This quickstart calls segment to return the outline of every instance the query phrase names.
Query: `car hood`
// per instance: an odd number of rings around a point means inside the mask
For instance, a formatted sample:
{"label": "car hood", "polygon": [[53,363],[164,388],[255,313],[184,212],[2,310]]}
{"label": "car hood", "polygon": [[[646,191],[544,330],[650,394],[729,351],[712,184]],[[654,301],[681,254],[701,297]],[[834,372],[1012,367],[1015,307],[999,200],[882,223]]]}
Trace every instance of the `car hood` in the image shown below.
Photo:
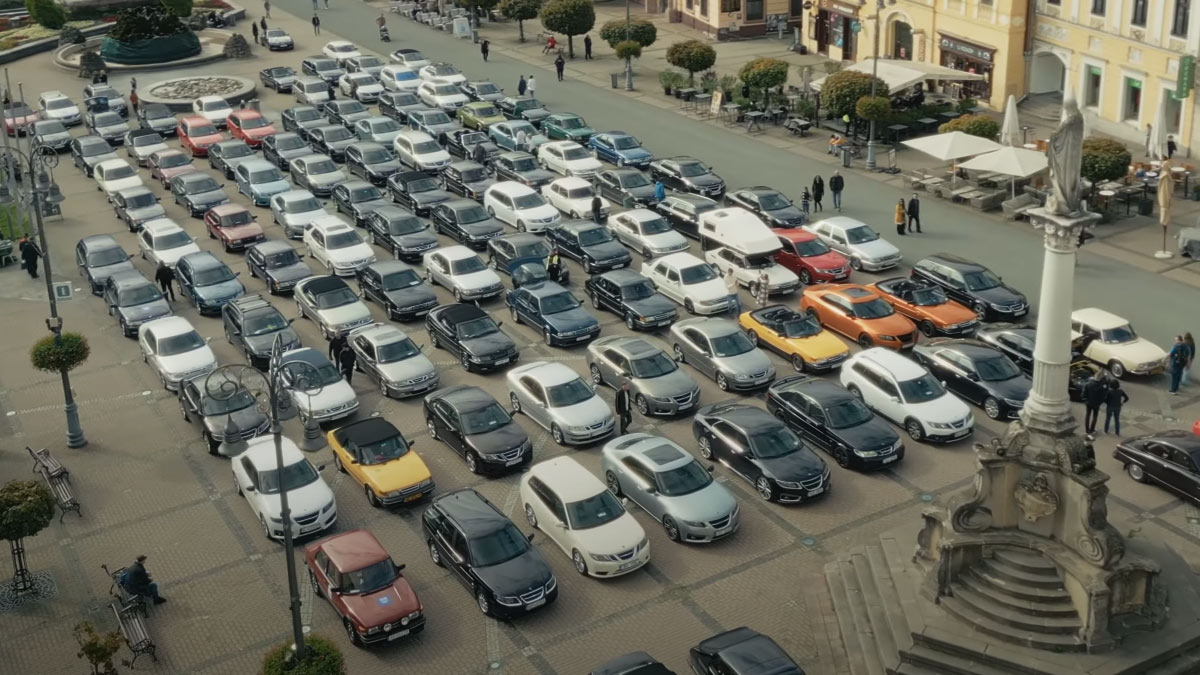
{"label": "car hood", "polygon": [[458,225],[461,229],[469,234],[479,236],[499,232],[503,232],[503,227],[500,222],[492,218],[489,218],[484,220],[472,223]]}
{"label": "car hood", "polygon": [[674,230],[665,232],[641,236],[642,240],[651,247],[662,249],[678,246],[682,243],[685,247],[689,242],[682,234]]}
{"label": "car hood", "polygon": [[259,158],[257,155],[253,154],[244,157],[228,158],[222,159],[230,172],[234,172],[239,165],[248,161]]}
{"label": "car hood", "polygon": [[450,200],[452,196],[449,192],[441,189],[436,189],[415,193],[408,193],[414,202],[420,205],[431,205]]}
{"label": "car hood", "polygon": [[1014,289],[1002,283],[1000,286],[985,290],[972,292],[972,294],[986,302],[1006,306],[1018,303],[1025,303],[1026,299],[1023,295]]}
{"label": "car hood", "polygon": [[513,421],[498,428],[482,433],[465,436],[465,441],[478,453],[482,455],[489,455],[508,451],[517,448],[529,440],[528,435],[520,425]]}
{"label": "car hood", "polygon": [[553,575],[549,566],[534,547],[530,547],[525,553],[505,562],[485,567],[475,567],[474,571],[480,578],[496,595],[509,596],[519,596],[544,587],[549,583]]}
{"label": "car hood", "polygon": [[153,145],[136,146],[132,148],[133,154],[139,158],[145,158],[154,152],[167,149],[169,147],[164,143],[151,144]]}
{"label": "car hood", "polygon": [[300,261],[288,266],[267,270],[267,275],[277,282],[282,282],[297,281],[312,276],[312,272],[306,263]]}
{"label": "car hood", "polygon": [[312,185],[327,186],[332,186],[346,181],[347,177],[343,171],[339,170],[327,173],[309,175],[307,178]]}
{"label": "car hood", "polygon": [[676,305],[664,296],[655,294],[650,297],[638,300],[626,301],[625,303],[628,307],[641,316],[645,316],[649,317],[676,311]]}
{"label": "car hood", "polygon": [[326,142],[326,146],[331,149],[342,150],[355,143],[359,142],[356,136],[335,141]]}
{"label": "car hood", "polygon": [[886,258],[900,254],[899,249],[889,242],[882,238],[873,241],[856,244],[848,244],[849,249],[866,258],[876,260]]}
{"label": "car hood", "polygon": [[552,417],[561,423],[572,426],[592,426],[601,424],[613,420],[613,413],[609,406],[599,396],[595,395],[577,404],[563,407],[549,408]]}
{"label": "car hood", "polygon": [[427,247],[432,244],[436,245],[438,241],[437,237],[428,229],[423,231],[410,234],[391,237],[392,241],[402,248],[409,249],[418,249],[423,247]]}
{"label": "car hood", "polygon": [[614,154],[626,160],[643,160],[652,157],[652,153],[640,147],[621,150],[613,150]]}
{"label": "car hood", "polygon": [[285,178],[280,180],[263,183],[254,184],[250,186],[252,192],[259,195],[270,196],[293,189],[291,185]]}
{"label": "car hood", "polygon": [[630,188],[621,188],[624,192],[628,194],[636,200],[644,200],[648,202],[654,201],[654,185],[648,185]]}
{"label": "car hood", "polygon": [[488,269],[485,269],[467,274],[460,274],[451,276],[453,283],[465,290],[484,288],[502,283],[499,276],[494,270]]}
{"label": "car hood", "polygon": [[779,209],[766,212],[765,215],[770,220],[791,224],[798,224],[803,222],[805,218],[804,213],[798,208],[793,205]]}
{"label": "car hood", "polygon": [[172,311],[167,301],[161,298],[147,303],[136,305],[117,308],[120,315],[129,322],[142,322],[152,318],[170,315]]}
{"label": "car hood", "polygon": [[883,335],[899,336],[912,332],[914,328],[911,320],[897,312],[885,317],[861,321],[861,325],[867,327],[876,334]]}
{"label": "car hood", "polygon": [[63,132],[48,134],[44,134],[39,138],[42,144],[54,146],[60,146],[70,141],[72,137],[68,131],[63,131]]}
{"label": "car hood", "polygon": [[209,371],[216,367],[216,358],[210,347],[206,344],[197,349],[171,356],[159,357],[158,362],[162,370],[171,374],[184,374],[196,371]]}
{"label": "car hood", "polygon": [[215,190],[199,193],[194,193],[186,196],[192,203],[197,205],[206,204],[214,204],[220,202],[228,201],[228,194],[221,188]]}
{"label": "car hood", "polygon": [[627,511],[619,517],[603,525],[583,530],[579,539],[585,541],[588,552],[605,555],[613,555],[635,549],[646,537],[645,532],[635,518]]}
{"label": "car hood", "polygon": [[305,225],[320,216],[329,214],[325,209],[317,209],[312,211],[299,213],[283,213],[279,214],[280,219],[289,224],[298,225]]}
{"label": "car hood", "polygon": [[363,302],[359,301],[332,308],[316,310],[322,321],[330,325],[339,325],[359,320],[370,317],[370,311]]}
{"label": "car hood", "polygon": [[681,369],[677,369],[662,376],[651,378],[640,378],[635,380],[637,387],[643,394],[655,397],[665,397],[681,395],[697,391],[697,386],[694,380]]}
{"label": "car hood", "polygon": [[[402,166],[398,160],[390,160],[368,165],[364,165],[368,172],[374,174],[385,174],[389,175],[397,172],[401,170]],[[390,142],[390,138],[386,142]]]}
{"label": "car hood", "polygon": [[560,332],[566,332],[599,326],[597,320],[581,307],[577,307],[572,309],[544,316],[545,322]]}
{"label": "car hood", "polygon": [[794,482],[806,481],[823,475],[827,468],[824,462],[814,452],[807,448],[776,458],[754,460],[766,473],[775,479]]}
{"label": "car hood", "polygon": [[1140,337],[1131,342],[1112,345],[1094,342],[1088,351],[1093,351],[1098,347],[1117,355],[1135,365],[1156,361],[1161,361],[1166,358],[1167,353],[1157,345]]}
{"label": "car hood", "polygon": [[598,261],[607,260],[622,257],[630,257],[628,250],[616,241],[614,240],[588,246],[583,248],[584,253]]}
{"label": "car hood", "polygon": [[403,382],[414,378],[437,373],[431,360],[423,354],[418,354],[410,358],[399,361],[378,365],[379,370],[388,381],[395,382]]}
{"label": "car hood", "polygon": [[829,432],[842,440],[855,449],[867,451],[873,451],[890,447],[900,440],[899,436],[892,426],[878,416],[874,416],[865,423],[855,426],[842,429],[828,429]]}
{"label": "car hood", "polygon": [[848,260],[841,254],[831,250],[829,252],[814,256],[801,257],[805,262],[820,270],[829,270],[843,268],[848,265]]}
{"label": "car hood", "polygon": [[238,240],[257,237],[263,235],[263,228],[254,222],[239,225],[219,228],[230,240]]}
{"label": "car hood", "polygon": [[418,610],[421,606],[414,591],[404,578],[400,576],[390,585],[370,594],[344,593],[338,596],[344,605],[348,614],[361,625],[371,627],[389,623],[396,623],[409,614]]}
{"label": "car hood", "polygon": [[968,406],[953,394],[946,392],[939,398],[920,403],[908,403],[904,404],[908,412],[926,422],[950,423],[959,421],[967,417],[970,413]]}
{"label": "car hood", "polygon": [[528,121],[535,123],[535,126],[543,120],[551,115],[549,111],[543,108],[534,108],[532,109],[528,109],[520,113],[521,117]]}
{"label": "car hood", "polygon": [[221,299],[237,295],[245,290],[242,284],[235,278],[220,283],[202,286],[197,286],[193,287],[194,293],[198,296],[205,299]]}
{"label": "car hood", "polygon": [[148,127],[154,130],[169,130],[173,133],[179,122],[173,117],[163,117],[146,120],[145,123]]}
{"label": "car hood", "polygon": [[357,215],[364,215],[372,212],[390,203],[382,198],[369,200],[354,203],[350,205],[351,210]]}
{"label": "car hood", "polygon": [[848,353],[848,349],[841,339],[828,330],[822,330],[817,334],[801,338],[785,338],[784,341],[803,351],[811,358],[820,359]]}
{"label": "car hood", "polygon": [[[298,515],[315,513],[334,501],[334,496],[331,490],[321,477],[314,481],[302,487],[288,490],[289,509],[294,519]],[[260,503],[265,513],[276,517],[280,515],[279,493],[272,494],[259,494]]]}
{"label": "car hood", "polygon": [[498,331],[480,337],[464,340],[460,342],[461,347],[471,354],[481,357],[515,348],[515,343],[504,333]]}
{"label": "car hood", "polygon": [[146,207],[132,209],[128,209],[126,212],[130,219],[136,222],[141,221],[146,221],[161,217],[165,217],[165,209],[161,204],[157,203]]}
{"label": "car hood", "polygon": [[496,183],[495,179],[488,177],[478,181],[465,181],[463,184],[467,191],[476,195],[482,195],[488,188]]}
{"label": "car hood", "polygon": [[548,182],[554,180],[558,175],[547,170],[539,168],[519,173],[518,175],[523,179],[529,182]]}
{"label": "car hood", "polygon": [[304,147],[280,150],[276,149],[275,151],[278,156],[284,159],[288,160],[312,154],[312,150],[307,146],[302,146]]}
{"label": "car hood", "polygon": [[85,164],[90,167],[94,167],[101,162],[114,159],[119,159],[115,152],[105,152],[107,153],[85,156],[82,158]]}
{"label": "car hood", "polygon": [[714,174],[710,173],[692,177],[684,177],[680,180],[688,185],[698,187],[708,187],[722,184],[724,182]]}
{"label": "car hood", "polygon": [[[695,284],[681,286],[682,292],[686,295],[690,295],[699,300],[708,300],[730,296],[722,278],[717,278]],[[647,264],[644,269],[651,267]]]}
{"label": "car hood", "polygon": [[415,451],[409,451],[399,458],[381,464],[369,465],[358,465],[367,483],[374,485],[380,492],[388,492],[413,486],[432,477],[427,465]]}
{"label": "car hood", "polygon": [[196,243],[192,242],[181,246],[162,250],[158,250],[154,252],[155,257],[172,267],[185,255],[201,251]]}
{"label": "car hood", "polygon": [[295,389],[291,389],[291,394],[298,408],[302,410],[322,410],[345,404],[351,404],[357,400],[355,393],[351,386],[342,379],[331,384],[323,386],[320,390],[315,390],[311,392]]}
{"label": "car hood", "polygon": [[424,284],[401,289],[395,290],[385,292],[387,299],[397,307],[405,307],[422,304],[437,299],[434,291]]}
{"label": "car hood", "polygon": [[1028,396],[1032,387],[1032,379],[1023,373],[1015,377],[1000,381],[989,381],[980,383],[992,394],[1009,400],[1024,401]]}
{"label": "car hood", "polygon": [[266,419],[264,413],[260,411],[256,405],[251,405],[227,414],[221,414],[203,417],[203,422],[206,428],[217,436],[222,436],[230,420],[242,431],[257,429],[265,425]]}
{"label": "car hood", "polygon": [[262,355],[269,354],[277,336],[281,339],[285,350],[300,345],[300,338],[294,329],[289,326],[280,331],[256,336],[244,336],[243,339],[251,352],[257,355]]}
{"label": "car hood", "polygon": [[723,369],[727,370],[736,375],[750,375],[760,373],[771,369],[771,363],[768,357],[759,349],[753,349],[742,354],[726,357],[713,357]]}
{"label": "car hood", "polygon": [[115,274],[122,272],[136,270],[131,260],[125,260],[114,264],[96,267],[91,267],[87,268],[88,275],[95,283],[101,283]]}
{"label": "car hood", "polygon": [[192,164],[182,165],[183,166],[160,168],[158,170],[159,174],[165,179],[169,181],[172,177],[199,170],[199,169]]}
{"label": "car hood", "polygon": [[659,495],[658,499],[666,506],[667,512],[680,519],[696,522],[708,522],[731,515],[737,506],[737,501],[726,487],[714,480],[705,487],[689,494],[677,496],[667,496]]}

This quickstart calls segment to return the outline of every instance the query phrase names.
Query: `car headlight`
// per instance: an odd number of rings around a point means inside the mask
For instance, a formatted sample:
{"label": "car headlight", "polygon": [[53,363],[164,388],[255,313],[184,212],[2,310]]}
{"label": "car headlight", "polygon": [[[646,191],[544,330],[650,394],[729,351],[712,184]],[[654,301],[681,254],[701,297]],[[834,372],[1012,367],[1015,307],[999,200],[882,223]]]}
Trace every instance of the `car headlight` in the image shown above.
{"label": "car headlight", "polygon": [[783,481],[777,480],[775,482],[779,487],[787,489],[802,489],[802,485],[798,482]]}
{"label": "car headlight", "polygon": [[946,423],[934,422],[928,422],[928,425],[934,429],[947,430],[952,428],[951,424]]}
{"label": "car headlight", "polygon": [[578,433],[582,433],[587,431],[587,426],[576,426],[572,425],[567,427],[570,431]]}
{"label": "car headlight", "polygon": [[598,562],[613,562],[617,560],[617,557],[614,555],[603,554],[589,553],[589,557]]}
{"label": "car headlight", "polygon": [[521,605],[522,603],[521,599],[517,596],[495,596],[495,600],[500,604],[512,607]]}
{"label": "car headlight", "polygon": [[897,341],[897,338],[895,336],[887,335],[879,335],[878,338],[883,341]]}
{"label": "car headlight", "polygon": [[1018,399],[1008,399],[1004,399],[1004,403],[1012,407],[1022,407],[1025,401]]}
{"label": "car headlight", "polygon": [[854,449],[853,451],[855,455],[865,458],[870,458],[877,457],[880,453],[877,451],[869,451]]}
{"label": "car headlight", "polygon": [[402,623],[406,622],[410,622],[417,619],[421,617],[421,610],[415,610],[408,615],[402,619]]}
{"label": "car headlight", "polygon": [[994,303],[989,303],[989,305],[992,309],[999,310],[1004,310],[1008,308],[1006,306]]}
{"label": "car headlight", "polygon": [[1165,359],[1160,360],[1156,360],[1143,363],[1139,364],[1137,368],[1139,370],[1148,370],[1156,368],[1160,366],[1164,363]]}
{"label": "car headlight", "polygon": [[649,539],[645,537],[639,542],[635,550],[639,552],[646,548],[649,544]]}
{"label": "car headlight", "polygon": [[702,521],[690,521],[681,519],[680,522],[686,525],[697,528],[702,527],[706,524]]}
{"label": "car headlight", "polygon": [[556,577],[552,576],[545,586],[546,593],[548,593],[554,590],[557,586],[557,582]]}

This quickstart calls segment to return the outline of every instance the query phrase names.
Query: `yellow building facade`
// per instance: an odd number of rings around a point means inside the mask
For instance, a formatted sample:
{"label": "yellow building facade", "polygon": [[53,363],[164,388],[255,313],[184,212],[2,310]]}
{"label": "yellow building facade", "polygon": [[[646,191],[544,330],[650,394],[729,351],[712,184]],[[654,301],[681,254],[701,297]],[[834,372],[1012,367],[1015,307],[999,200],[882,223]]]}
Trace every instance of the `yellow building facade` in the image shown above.
{"label": "yellow building facade", "polygon": [[[668,7],[670,22],[680,23],[718,39],[737,37],[756,37],[779,32],[791,35],[793,27],[800,27],[803,22],[805,0],[669,0]],[[647,11],[651,11],[656,0],[648,0]]]}

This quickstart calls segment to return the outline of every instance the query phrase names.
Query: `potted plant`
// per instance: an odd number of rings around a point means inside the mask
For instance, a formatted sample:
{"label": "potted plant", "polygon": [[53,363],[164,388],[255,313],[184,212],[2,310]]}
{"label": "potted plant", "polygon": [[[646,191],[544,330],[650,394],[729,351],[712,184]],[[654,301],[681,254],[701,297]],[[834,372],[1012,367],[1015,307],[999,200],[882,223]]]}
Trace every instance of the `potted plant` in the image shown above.
{"label": "potted plant", "polygon": [[674,90],[682,80],[682,76],[678,73],[669,70],[659,73],[659,81],[663,88],[664,95],[671,96]]}

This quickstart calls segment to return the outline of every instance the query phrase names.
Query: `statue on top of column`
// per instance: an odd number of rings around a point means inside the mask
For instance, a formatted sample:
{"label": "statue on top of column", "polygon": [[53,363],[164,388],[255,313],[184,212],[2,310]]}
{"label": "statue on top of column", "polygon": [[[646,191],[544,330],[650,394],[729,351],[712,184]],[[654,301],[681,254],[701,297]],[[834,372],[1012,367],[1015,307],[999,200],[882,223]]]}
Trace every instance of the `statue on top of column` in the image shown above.
{"label": "statue on top of column", "polygon": [[1045,206],[1047,212],[1062,216],[1070,215],[1081,211],[1083,207],[1081,200],[1081,178],[1082,144],[1084,132],[1084,119],[1073,94],[1068,90],[1064,95],[1060,123],[1049,139],[1048,158],[1050,173],[1051,192]]}

